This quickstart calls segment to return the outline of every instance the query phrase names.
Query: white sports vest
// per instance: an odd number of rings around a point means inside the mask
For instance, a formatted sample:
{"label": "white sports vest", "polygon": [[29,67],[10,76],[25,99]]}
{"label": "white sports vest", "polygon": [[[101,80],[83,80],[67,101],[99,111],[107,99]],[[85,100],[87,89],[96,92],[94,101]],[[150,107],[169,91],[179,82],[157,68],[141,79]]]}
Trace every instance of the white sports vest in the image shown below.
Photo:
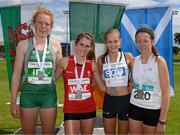
{"label": "white sports vest", "polygon": [[119,52],[116,62],[112,63],[110,63],[109,56],[108,54],[105,58],[105,64],[103,64],[103,78],[105,81],[106,87],[113,87],[124,86],[128,86],[128,81],[129,71],[128,66],[126,62],[125,57],[123,52]]}
{"label": "white sports vest", "polygon": [[155,59],[154,55],[151,55],[147,63],[148,64],[141,64],[141,57],[139,56],[136,57],[135,62],[133,68],[133,74],[134,84],[133,89],[131,95],[130,103],[136,105],[136,106],[148,109],[160,109],[161,103],[161,92],[159,78],[158,68],[157,63],[155,60]]}

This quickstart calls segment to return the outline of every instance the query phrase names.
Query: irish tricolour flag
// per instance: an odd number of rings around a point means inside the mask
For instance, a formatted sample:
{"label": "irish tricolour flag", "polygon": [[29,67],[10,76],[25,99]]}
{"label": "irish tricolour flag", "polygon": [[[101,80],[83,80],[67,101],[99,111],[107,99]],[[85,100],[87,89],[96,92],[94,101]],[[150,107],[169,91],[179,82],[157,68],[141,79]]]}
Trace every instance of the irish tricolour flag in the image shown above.
{"label": "irish tricolour flag", "polygon": [[[69,15],[70,21],[69,20],[70,26],[70,40],[73,41],[79,33],[84,32],[88,32],[92,33],[95,38],[96,44],[95,48],[96,52],[96,58],[101,54],[104,52],[104,44],[103,46],[104,38],[104,33],[110,28],[119,28],[119,22],[120,22],[125,9],[125,6],[119,3],[108,3],[96,1],[90,2],[85,2],[81,0],[70,0],[69,7],[70,17]],[[71,49],[71,53],[73,53],[73,46]]]}

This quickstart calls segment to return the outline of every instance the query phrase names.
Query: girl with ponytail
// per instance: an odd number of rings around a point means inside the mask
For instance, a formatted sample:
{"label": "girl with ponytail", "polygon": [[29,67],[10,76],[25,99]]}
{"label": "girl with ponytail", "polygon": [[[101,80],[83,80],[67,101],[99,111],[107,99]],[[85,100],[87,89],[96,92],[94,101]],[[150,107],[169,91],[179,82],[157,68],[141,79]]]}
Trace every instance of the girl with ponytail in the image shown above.
{"label": "girl with ponytail", "polygon": [[169,75],[167,65],[165,59],[159,55],[157,50],[155,47],[155,36],[153,30],[147,26],[143,26],[137,30],[135,35],[135,39],[140,55],[136,57],[133,66],[133,71],[132,76],[134,82],[130,100],[129,125],[130,129],[130,134],[165,134],[165,128],[167,116],[170,100],[170,86]]}

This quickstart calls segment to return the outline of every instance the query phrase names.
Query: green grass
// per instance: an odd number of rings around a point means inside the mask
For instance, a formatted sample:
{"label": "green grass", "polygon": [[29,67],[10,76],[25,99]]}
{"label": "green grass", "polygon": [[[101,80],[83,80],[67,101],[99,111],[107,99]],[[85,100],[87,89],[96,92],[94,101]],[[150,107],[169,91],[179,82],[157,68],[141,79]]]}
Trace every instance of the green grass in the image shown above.
{"label": "green grass", "polygon": [[176,55],[173,56],[173,61],[176,62],[180,62],[180,54]]}
{"label": "green grass", "polygon": [[174,87],[175,96],[171,98],[170,110],[169,110],[167,122],[167,133],[170,134],[180,134],[180,114],[179,116],[180,110],[180,97],[179,99],[180,95],[180,64],[175,64],[174,67],[174,79],[175,89]]}
{"label": "green grass", "polygon": [[[20,128],[20,124],[19,119],[14,119],[10,114],[9,109],[9,105],[5,104],[8,102],[9,102],[10,96],[10,91],[9,93],[7,74],[6,65],[4,61],[0,60],[0,134],[11,134],[15,132],[16,130]],[[175,92],[175,96],[171,98],[171,103],[168,115],[167,123],[166,128],[166,134],[180,134],[180,114],[179,116],[180,110],[180,86],[180,64],[175,64],[174,67],[174,72]],[[57,86],[58,98],[60,103],[63,103],[63,80],[61,79],[59,79],[57,83],[56,82]],[[58,114],[57,118],[56,127],[59,127],[63,119],[63,115],[62,108],[58,108]],[[99,116],[100,114],[100,112],[102,111],[98,111]]]}

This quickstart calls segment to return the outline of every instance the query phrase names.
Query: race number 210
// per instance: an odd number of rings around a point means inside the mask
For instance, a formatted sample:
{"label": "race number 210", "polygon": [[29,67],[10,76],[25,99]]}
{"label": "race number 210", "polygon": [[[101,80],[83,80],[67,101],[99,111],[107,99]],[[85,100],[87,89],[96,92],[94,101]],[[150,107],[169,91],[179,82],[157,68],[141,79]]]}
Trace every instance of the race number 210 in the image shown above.
{"label": "race number 210", "polygon": [[134,91],[134,98],[145,100],[150,100],[151,94],[149,92],[145,91],[145,92],[142,90],[138,90]]}

